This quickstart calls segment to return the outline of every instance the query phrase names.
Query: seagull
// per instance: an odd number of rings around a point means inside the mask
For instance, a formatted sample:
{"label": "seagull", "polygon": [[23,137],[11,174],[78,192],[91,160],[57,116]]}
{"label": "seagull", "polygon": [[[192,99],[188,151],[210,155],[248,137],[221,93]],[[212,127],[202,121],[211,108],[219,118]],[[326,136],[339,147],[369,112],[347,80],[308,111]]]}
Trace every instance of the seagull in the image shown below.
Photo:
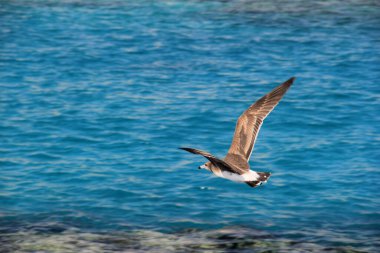
{"label": "seagull", "polygon": [[207,152],[198,149],[183,147],[179,148],[191,153],[201,155],[209,161],[198,168],[200,169],[205,169],[210,171],[217,176],[226,179],[237,182],[245,183],[252,187],[260,186],[262,183],[266,183],[271,175],[271,172],[257,172],[250,169],[249,163],[248,163],[260,129],[264,120],[276,106],[293,83],[296,77],[293,77],[275,88],[270,92],[255,102],[244,112],[240,116],[237,121],[235,131],[232,142],[227,154],[223,160]]}

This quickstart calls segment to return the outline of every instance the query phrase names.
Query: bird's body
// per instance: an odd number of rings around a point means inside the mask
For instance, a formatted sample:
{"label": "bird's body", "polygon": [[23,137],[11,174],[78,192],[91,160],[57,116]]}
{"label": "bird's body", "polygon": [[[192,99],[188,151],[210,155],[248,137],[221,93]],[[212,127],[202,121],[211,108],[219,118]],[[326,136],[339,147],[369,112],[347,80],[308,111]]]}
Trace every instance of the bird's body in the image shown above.
{"label": "bird's body", "polygon": [[250,170],[250,167],[248,163],[258,134],[264,120],[279,102],[283,96],[292,84],[295,78],[292,78],[277,87],[251,105],[239,118],[237,122],[233,139],[229,151],[224,159],[220,159],[207,152],[201,150],[190,148],[180,148],[191,153],[202,155],[210,161],[199,167],[201,169],[207,169],[219,177],[233,181],[246,183],[252,187],[256,187],[267,181],[272,173],[266,172],[257,172]]}
{"label": "bird's body", "polygon": [[259,178],[259,174],[257,172],[250,170],[249,171],[245,173],[240,175],[236,173],[233,173],[228,171],[224,171],[222,172],[223,178],[229,179],[229,180],[237,182],[248,182],[257,180]]}
{"label": "bird's body", "polygon": [[[218,168],[215,168],[214,171],[211,171],[217,176],[223,178],[225,178],[232,181],[239,182],[253,181],[258,179],[259,178],[259,174],[257,172],[250,170],[242,174],[240,174],[228,171],[223,171]],[[208,170],[208,168],[204,165],[203,165],[199,168]]]}

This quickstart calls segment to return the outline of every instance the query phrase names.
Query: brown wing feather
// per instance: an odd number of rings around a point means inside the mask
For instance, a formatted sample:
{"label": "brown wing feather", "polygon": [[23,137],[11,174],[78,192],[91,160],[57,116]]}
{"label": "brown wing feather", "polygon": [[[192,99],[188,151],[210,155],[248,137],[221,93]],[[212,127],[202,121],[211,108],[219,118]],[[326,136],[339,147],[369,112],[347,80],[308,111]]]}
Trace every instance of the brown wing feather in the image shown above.
{"label": "brown wing feather", "polygon": [[203,156],[209,160],[213,165],[217,167],[221,170],[224,171],[228,171],[234,173],[242,174],[246,171],[244,171],[218,158],[207,152],[201,150],[190,148],[181,147],[180,149],[187,151],[194,154],[198,154]]}
{"label": "brown wing feather", "polygon": [[248,170],[249,168],[248,162],[260,129],[264,120],[275,107],[292,84],[295,79],[294,76],[274,89],[269,93],[258,100],[247,109],[239,118],[237,122],[233,140],[225,160],[231,164],[246,164],[243,169]]}

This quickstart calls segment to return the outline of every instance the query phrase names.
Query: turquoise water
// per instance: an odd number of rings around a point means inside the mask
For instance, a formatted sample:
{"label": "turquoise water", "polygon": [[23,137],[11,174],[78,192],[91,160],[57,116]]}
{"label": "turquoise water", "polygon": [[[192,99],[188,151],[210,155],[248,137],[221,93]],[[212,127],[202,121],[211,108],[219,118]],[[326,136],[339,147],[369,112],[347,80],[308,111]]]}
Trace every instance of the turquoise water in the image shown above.
{"label": "turquoise water", "polygon": [[[376,252],[380,236],[380,130],[379,100],[380,88],[380,5],[375,1],[258,1],[87,1],[0,1],[0,252],[80,252],[161,251],[249,252],[256,251],[344,252],[353,251]],[[264,187],[253,188],[218,178],[196,168],[206,160],[177,149],[182,146],[204,149],[222,158],[229,146],[237,118],[253,101],[292,76],[298,77],[295,84],[265,122],[252,155],[251,168],[261,171],[270,171],[274,174]]]}

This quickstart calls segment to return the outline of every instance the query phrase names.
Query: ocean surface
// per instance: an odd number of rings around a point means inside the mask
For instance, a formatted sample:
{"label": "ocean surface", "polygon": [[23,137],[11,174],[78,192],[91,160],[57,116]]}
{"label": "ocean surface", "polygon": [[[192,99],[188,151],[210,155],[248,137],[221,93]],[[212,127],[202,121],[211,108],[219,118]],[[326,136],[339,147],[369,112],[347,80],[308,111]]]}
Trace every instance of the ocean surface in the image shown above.
{"label": "ocean surface", "polygon": [[[380,242],[380,6],[378,1],[188,1],[90,1],[80,0],[42,1],[1,0],[0,5],[0,252],[291,252],[379,252]],[[265,121],[258,138],[250,163],[253,170],[273,172],[272,177],[264,187],[255,188],[214,177],[206,171],[197,169],[206,159],[177,149],[182,146],[200,148],[223,158],[229,147],[237,118],[253,102],[293,75],[297,79],[282,101]]]}

